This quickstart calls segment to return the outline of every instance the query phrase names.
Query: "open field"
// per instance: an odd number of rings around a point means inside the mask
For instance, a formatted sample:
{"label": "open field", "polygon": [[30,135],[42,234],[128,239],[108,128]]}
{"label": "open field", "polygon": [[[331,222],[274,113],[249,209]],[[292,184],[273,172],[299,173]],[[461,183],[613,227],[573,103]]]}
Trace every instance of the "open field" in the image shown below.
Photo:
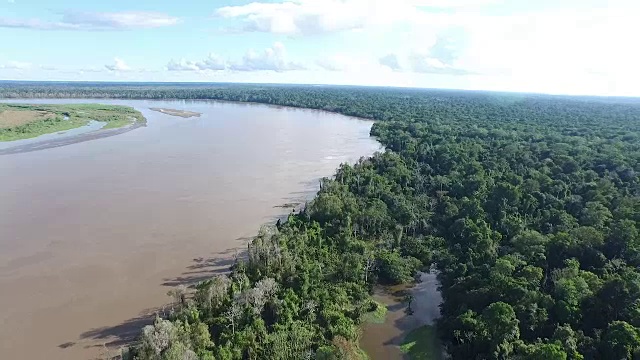
{"label": "open field", "polygon": [[6,129],[41,121],[47,119],[57,116],[53,113],[44,111],[18,110],[6,110],[0,113],[0,129]]}
{"label": "open field", "polygon": [[9,104],[0,104],[0,141],[10,141],[30,138],[49,133],[64,131],[86,125],[93,120],[107,123],[102,129],[120,128],[134,123],[146,121],[142,114],[132,108],[124,106],[91,104],[53,105]]}

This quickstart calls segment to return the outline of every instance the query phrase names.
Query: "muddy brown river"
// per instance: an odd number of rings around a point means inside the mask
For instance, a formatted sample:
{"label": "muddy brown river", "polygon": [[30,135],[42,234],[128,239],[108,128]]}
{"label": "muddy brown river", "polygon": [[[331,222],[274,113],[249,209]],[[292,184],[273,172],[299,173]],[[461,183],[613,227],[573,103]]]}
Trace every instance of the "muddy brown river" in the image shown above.
{"label": "muddy brown river", "polygon": [[[332,175],[339,163],[350,162],[379,150],[379,144],[369,137],[371,122],[318,111],[218,102],[71,100],[30,101],[44,103],[94,102],[129,105],[141,111],[148,118],[148,126],[113,136],[42,150],[0,156],[0,359],[92,359],[115,355],[115,349],[136,334],[154,312],[169,300],[166,294],[170,287],[206,279],[230,264],[233,256],[260,227],[289,211],[277,206],[287,203],[303,202],[313,196],[318,187],[318,178]],[[202,113],[201,117],[185,119],[151,111],[149,107],[177,109]]]}

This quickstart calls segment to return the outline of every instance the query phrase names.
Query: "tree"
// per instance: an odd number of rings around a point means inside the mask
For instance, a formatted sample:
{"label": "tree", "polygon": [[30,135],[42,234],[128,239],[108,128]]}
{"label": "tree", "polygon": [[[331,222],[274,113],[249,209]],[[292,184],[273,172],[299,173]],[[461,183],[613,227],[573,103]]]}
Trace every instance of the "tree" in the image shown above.
{"label": "tree", "polygon": [[513,309],[510,305],[503,302],[496,302],[488,306],[482,314],[482,320],[486,326],[487,336],[487,341],[490,343],[491,353],[494,358],[501,359],[508,359],[514,351],[514,342],[519,339],[520,334],[518,326],[519,322]]}
{"label": "tree", "polygon": [[640,350],[640,329],[636,328],[629,324],[623,321],[615,321],[610,323],[603,336],[602,347],[602,355],[607,358],[618,360],[631,359],[633,354],[639,350]]}
{"label": "tree", "polygon": [[528,349],[529,355],[525,357],[528,360],[565,360],[568,358],[566,353],[563,349],[561,345],[557,344],[547,344],[540,343],[529,346],[531,347]]}

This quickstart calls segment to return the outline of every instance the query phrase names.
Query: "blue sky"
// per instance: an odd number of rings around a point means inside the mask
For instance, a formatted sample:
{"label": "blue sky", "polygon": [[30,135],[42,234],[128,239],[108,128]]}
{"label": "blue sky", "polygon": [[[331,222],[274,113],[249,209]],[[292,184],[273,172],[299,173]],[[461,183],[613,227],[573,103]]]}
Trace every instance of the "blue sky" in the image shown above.
{"label": "blue sky", "polygon": [[160,1],[0,0],[0,79],[25,80],[168,81],[307,83],[398,86],[540,92],[548,93],[640,96],[640,52],[635,38],[640,32],[640,2],[633,0],[327,0],[220,0]]}

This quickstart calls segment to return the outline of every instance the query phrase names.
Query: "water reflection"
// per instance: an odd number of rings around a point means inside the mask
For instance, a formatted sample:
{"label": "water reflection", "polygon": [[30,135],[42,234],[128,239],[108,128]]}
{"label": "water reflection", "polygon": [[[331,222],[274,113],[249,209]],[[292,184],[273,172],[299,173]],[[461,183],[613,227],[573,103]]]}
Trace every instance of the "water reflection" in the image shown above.
{"label": "water reflection", "polygon": [[[425,325],[434,325],[436,320],[440,315],[439,307],[442,302],[442,298],[438,288],[437,274],[434,272],[420,274],[420,282],[414,285],[403,285],[377,289],[374,298],[378,302],[386,305],[388,310],[385,322],[381,324],[371,323],[364,323],[360,346],[372,360],[397,360],[404,359],[399,347],[408,333]],[[407,300],[407,296],[411,296],[411,308]]]}

